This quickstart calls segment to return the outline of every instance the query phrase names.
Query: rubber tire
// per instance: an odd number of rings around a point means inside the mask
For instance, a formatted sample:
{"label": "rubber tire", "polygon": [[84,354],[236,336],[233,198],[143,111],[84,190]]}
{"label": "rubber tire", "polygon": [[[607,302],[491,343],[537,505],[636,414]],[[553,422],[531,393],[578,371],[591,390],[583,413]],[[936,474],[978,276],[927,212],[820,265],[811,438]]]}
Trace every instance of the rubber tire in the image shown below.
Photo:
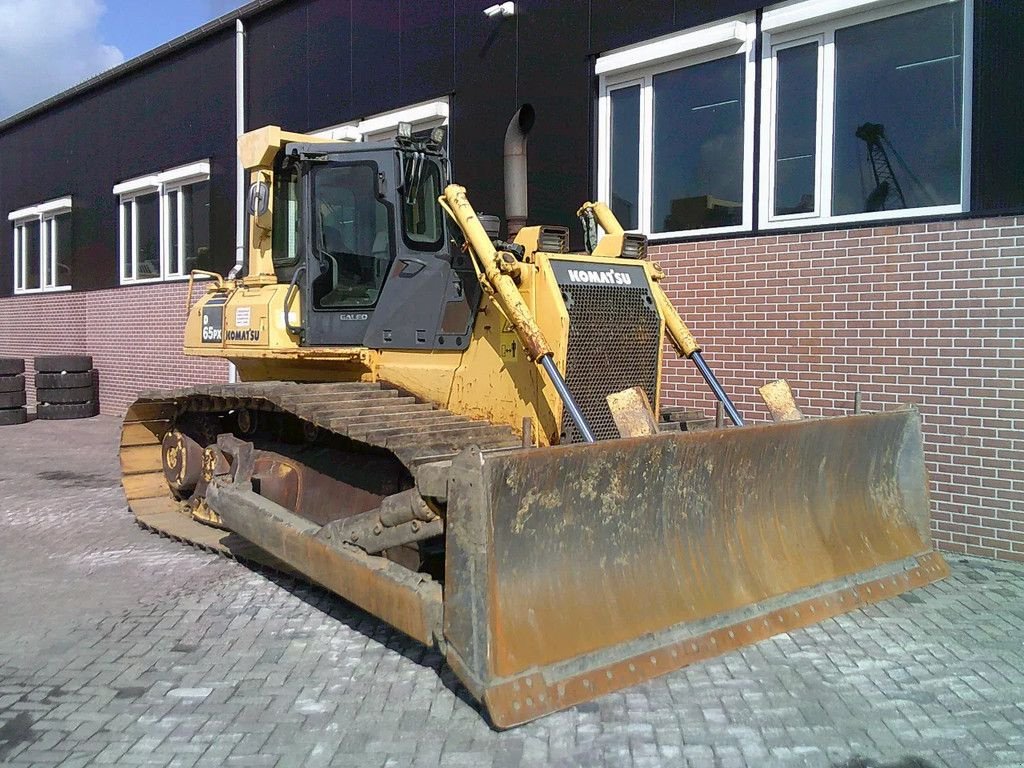
{"label": "rubber tire", "polygon": [[73,372],[89,372],[93,366],[92,357],[87,355],[52,355],[34,357],[34,369],[38,372],[48,373]]}
{"label": "rubber tire", "polygon": [[0,409],[0,426],[7,426],[27,423],[27,410],[23,407],[18,408]]}
{"label": "rubber tire", "polygon": [[95,386],[90,385],[81,387],[41,388],[36,389],[36,399],[37,403],[56,404],[71,404],[86,403],[97,400]]}
{"label": "rubber tire", "polygon": [[0,393],[15,392],[23,392],[25,389],[25,384],[24,375],[20,374],[8,375],[0,376]]}
{"label": "rubber tire", "polygon": [[9,409],[24,406],[26,403],[26,395],[24,391],[19,392],[0,393],[0,409]]}
{"label": "rubber tire", "polygon": [[25,361],[21,358],[0,358],[0,376],[14,375],[24,373],[25,367]]}
{"label": "rubber tire", "polygon": [[35,373],[35,386],[39,389],[75,388],[79,387],[92,386],[94,382],[94,371],[86,371],[88,372],[60,373]]}
{"label": "rubber tire", "polygon": [[94,400],[86,403],[66,404],[38,404],[36,411],[37,418],[44,420],[59,420],[88,418],[98,415],[98,405]]}

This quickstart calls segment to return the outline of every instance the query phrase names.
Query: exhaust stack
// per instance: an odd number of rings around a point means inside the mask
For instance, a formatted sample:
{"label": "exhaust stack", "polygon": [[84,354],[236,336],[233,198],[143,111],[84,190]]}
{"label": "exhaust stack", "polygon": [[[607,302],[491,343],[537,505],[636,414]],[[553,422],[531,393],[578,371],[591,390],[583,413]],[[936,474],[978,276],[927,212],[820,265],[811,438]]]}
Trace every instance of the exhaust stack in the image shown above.
{"label": "exhaust stack", "polygon": [[535,118],[535,112],[530,104],[523,104],[512,117],[506,131],[504,143],[504,173],[507,237],[510,241],[526,223],[528,212],[527,185],[527,139]]}

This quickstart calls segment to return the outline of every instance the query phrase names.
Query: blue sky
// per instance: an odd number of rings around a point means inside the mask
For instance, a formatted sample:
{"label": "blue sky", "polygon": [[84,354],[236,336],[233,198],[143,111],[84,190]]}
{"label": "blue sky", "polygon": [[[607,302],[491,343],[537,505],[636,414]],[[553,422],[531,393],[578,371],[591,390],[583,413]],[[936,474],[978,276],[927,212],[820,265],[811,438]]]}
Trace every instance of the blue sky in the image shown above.
{"label": "blue sky", "polygon": [[244,0],[0,0],[0,111],[0,119],[16,113],[128,59],[135,57],[244,4]]}

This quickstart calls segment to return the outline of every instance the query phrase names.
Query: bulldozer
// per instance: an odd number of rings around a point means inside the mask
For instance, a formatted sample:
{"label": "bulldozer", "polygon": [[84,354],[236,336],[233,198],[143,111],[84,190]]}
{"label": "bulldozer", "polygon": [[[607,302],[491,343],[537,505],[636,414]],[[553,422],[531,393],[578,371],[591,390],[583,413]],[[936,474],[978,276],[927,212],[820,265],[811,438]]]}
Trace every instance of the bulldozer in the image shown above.
{"label": "bulldozer", "polygon": [[[533,116],[524,108],[515,114],[506,139],[507,235],[472,207],[466,189],[452,182],[444,128],[416,134],[406,125],[388,142],[343,142],[263,127],[239,137],[239,158],[248,176],[246,260],[241,273],[193,272],[186,309],[184,354],[229,359],[238,381],[142,393],[126,411],[119,455],[128,505],[141,526],[196,546],[299,575],[348,600],[439,653],[497,729],[512,727],[735,649],[940,579],[949,572],[929,535],[929,501],[919,416],[913,408],[803,419],[788,393],[767,398],[778,421],[746,424],[662,287],[664,273],[649,259],[644,235],[624,230],[606,204],[587,202],[580,209],[587,248],[571,253],[568,228],[525,224],[525,137]],[[683,430],[662,405],[663,367],[669,354],[694,363],[732,423],[715,429]]]}

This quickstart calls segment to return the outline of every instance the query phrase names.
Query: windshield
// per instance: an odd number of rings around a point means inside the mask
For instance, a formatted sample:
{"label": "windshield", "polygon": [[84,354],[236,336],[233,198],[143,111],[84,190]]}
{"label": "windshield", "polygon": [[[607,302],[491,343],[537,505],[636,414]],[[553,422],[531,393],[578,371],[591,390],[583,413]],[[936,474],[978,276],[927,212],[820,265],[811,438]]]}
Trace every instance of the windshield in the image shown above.
{"label": "windshield", "polygon": [[390,265],[392,252],[390,208],[378,195],[377,166],[371,163],[321,166],[314,169],[312,210],[314,219],[313,248],[321,273],[313,282],[313,304],[315,309],[330,309],[374,306],[378,298]]}

